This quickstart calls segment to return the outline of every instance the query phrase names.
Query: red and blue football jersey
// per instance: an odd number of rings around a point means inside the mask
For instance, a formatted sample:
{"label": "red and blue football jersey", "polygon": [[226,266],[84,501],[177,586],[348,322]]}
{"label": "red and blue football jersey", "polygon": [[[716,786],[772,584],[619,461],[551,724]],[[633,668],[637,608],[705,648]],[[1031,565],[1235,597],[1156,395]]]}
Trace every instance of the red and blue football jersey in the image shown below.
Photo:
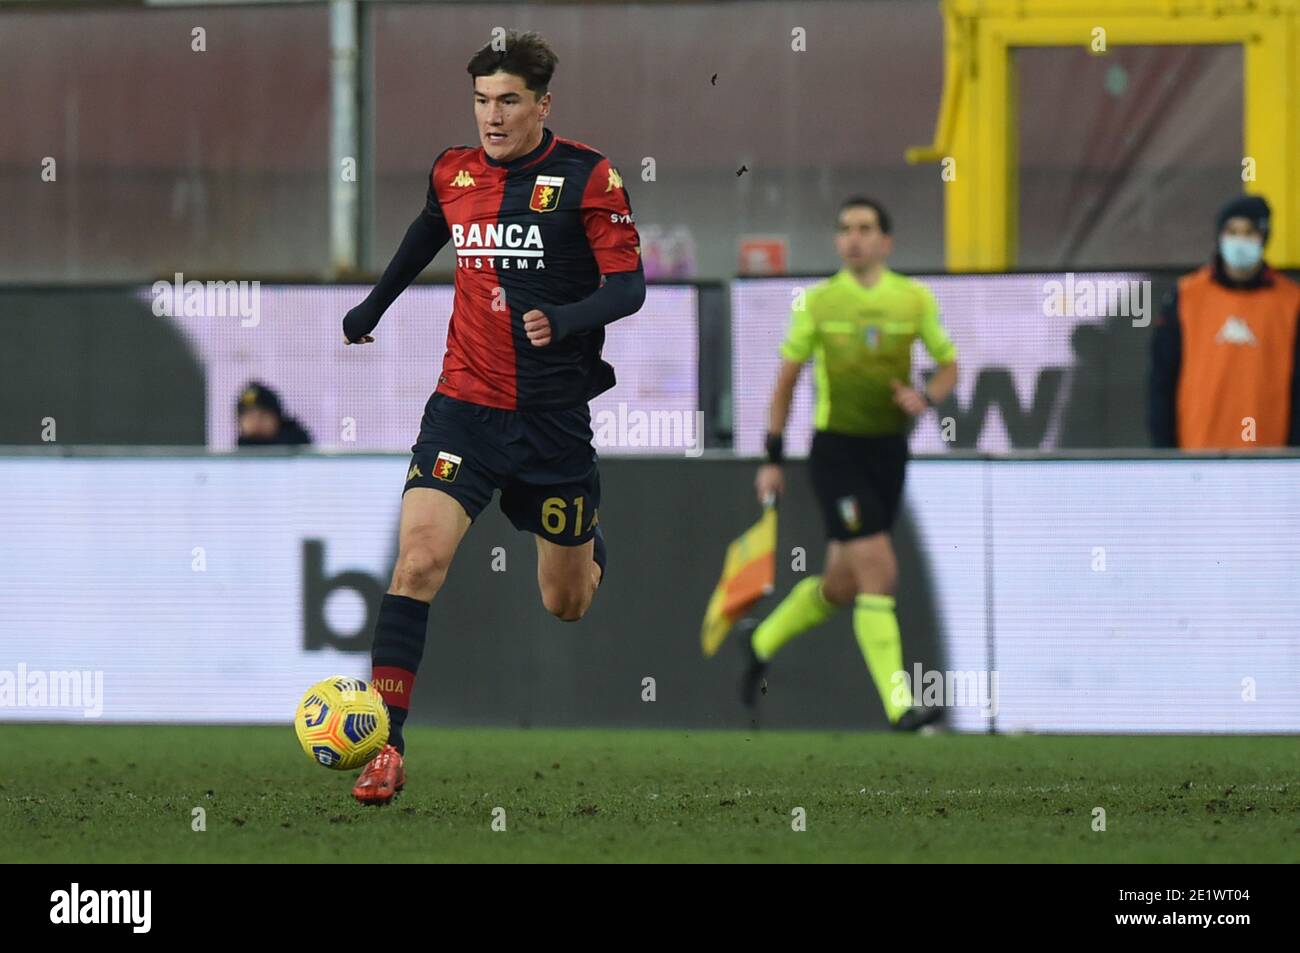
{"label": "red and blue football jersey", "polygon": [[601,358],[604,328],[570,334],[535,348],[525,334],[522,317],[529,311],[578,302],[598,290],[601,276],[640,269],[639,240],[623,179],[605,156],[585,144],[560,137],[544,128],[542,141],[532,152],[504,164],[493,159],[480,147],[460,146],[444,150],[433,165],[424,217],[429,226],[446,231],[455,250],[455,294],[444,360],[436,391],[461,400],[497,408],[537,410],[571,408],[614,386],[613,368]]}

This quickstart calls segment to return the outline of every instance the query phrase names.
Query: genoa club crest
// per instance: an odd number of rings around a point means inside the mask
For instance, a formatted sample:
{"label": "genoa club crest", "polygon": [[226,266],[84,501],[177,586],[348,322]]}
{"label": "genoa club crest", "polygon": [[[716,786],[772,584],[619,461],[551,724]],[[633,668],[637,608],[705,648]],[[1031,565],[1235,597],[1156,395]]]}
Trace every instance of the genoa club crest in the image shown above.
{"label": "genoa club crest", "polygon": [[442,450],[437,457],[432,472],[433,477],[446,482],[454,482],[462,461],[461,457]]}
{"label": "genoa club crest", "polygon": [[539,175],[536,179],[529,205],[530,209],[536,212],[549,212],[557,208],[561,189],[565,178],[561,176],[543,176]]}

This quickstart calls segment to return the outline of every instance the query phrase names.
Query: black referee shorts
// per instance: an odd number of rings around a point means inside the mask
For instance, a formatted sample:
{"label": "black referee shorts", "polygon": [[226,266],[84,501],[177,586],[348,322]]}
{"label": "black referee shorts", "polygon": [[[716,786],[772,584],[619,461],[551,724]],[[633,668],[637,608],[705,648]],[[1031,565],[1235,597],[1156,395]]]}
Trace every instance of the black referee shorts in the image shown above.
{"label": "black referee shorts", "polygon": [[403,490],[418,486],[436,489],[457,499],[471,519],[476,520],[497,490],[501,490],[500,507],[516,528],[564,546],[577,546],[594,538],[600,496],[600,482],[588,408],[583,406],[557,411],[512,411],[469,403],[436,392],[428,399]]}
{"label": "black referee shorts", "polygon": [[810,455],[810,475],[829,539],[843,541],[869,536],[892,528],[901,500],[906,465],[909,455],[907,440],[903,435],[860,436],[818,431],[814,434]]}

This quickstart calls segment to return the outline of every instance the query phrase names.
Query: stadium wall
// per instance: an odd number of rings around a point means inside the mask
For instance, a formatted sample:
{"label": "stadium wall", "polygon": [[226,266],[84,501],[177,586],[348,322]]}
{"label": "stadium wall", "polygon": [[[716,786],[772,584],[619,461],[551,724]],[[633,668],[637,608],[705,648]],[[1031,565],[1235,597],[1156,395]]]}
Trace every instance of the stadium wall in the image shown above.
{"label": "stadium wall", "polygon": [[[1300,457],[1000,458],[968,455],[914,461],[897,536],[901,569],[899,609],[907,667],[928,691],[937,672],[952,727],[962,731],[1145,732],[1300,732],[1300,601]],[[325,674],[367,674],[369,633],[393,561],[404,457],[373,455],[65,455],[9,450],[0,459],[7,508],[0,549],[0,719],[153,722],[287,722],[302,689]],[[426,724],[737,728],[751,724],[735,698],[741,658],[734,643],[707,662],[699,654],[698,627],[727,542],[756,518],[750,461],[706,458],[607,458],[600,515],[610,544],[609,576],[587,619],[566,625],[544,613],[537,593],[533,544],[491,507],[467,536],[434,607],[412,719]],[[845,613],[789,645],[776,659],[760,718],[764,728],[882,728],[884,724]],[[823,542],[803,463],[795,461],[780,516],[777,598],[822,563]],[[66,671],[78,699],[29,696],[27,679]]]}

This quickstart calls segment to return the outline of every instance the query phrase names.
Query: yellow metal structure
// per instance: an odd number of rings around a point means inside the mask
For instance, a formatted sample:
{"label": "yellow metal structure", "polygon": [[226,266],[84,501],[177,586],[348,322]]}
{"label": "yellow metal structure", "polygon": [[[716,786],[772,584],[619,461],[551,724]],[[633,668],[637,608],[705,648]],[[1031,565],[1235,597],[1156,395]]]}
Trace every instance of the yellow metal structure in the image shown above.
{"label": "yellow metal structure", "polygon": [[907,150],[908,163],[942,162],[946,189],[945,216],[946,265],[951,271],[997,271],[1015,268],[1018,218],[1018,112],[1014,49],[1026,47],[1080,47],[1101,54],[1096,45],[1153,45],[1240,44],[1244,54],[1244,165],[1250,159],[1255,181],[1243,181],[1243,191],[1268,197],[1274,211],[1267,258],[1276,266],[1300,267],[1300,0],[942,0],[945,27],[945,79],[934,144]]}

